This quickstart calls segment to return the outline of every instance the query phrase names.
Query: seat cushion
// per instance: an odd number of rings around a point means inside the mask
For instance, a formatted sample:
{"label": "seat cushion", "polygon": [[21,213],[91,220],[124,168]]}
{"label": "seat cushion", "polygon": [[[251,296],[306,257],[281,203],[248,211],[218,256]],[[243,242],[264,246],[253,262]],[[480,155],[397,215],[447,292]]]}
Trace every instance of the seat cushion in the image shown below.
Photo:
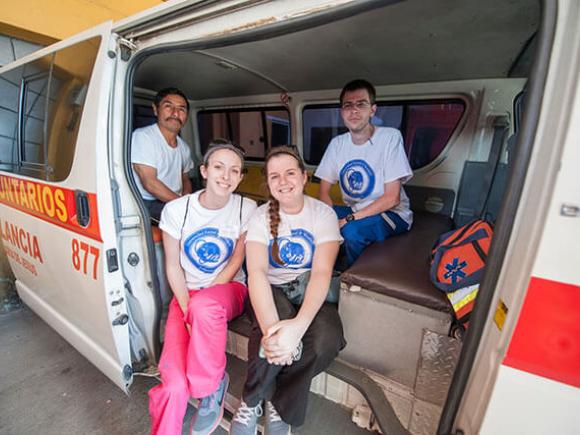
{"label": "seat cushion", "polygon": [[439,311],[452,313],[452,308],[445,294],[434,287],[429,278],[430,254],[434,243],[439,235],[452,229],[452,221],[448,217],[431,213],[421,212],[415,214],[412,228],[408,233],[390,238],[385,241],[375,243],[366,248],[361,255],[349,269],[342,274],[341,280],[346,284],[353,285],[398,299]]}

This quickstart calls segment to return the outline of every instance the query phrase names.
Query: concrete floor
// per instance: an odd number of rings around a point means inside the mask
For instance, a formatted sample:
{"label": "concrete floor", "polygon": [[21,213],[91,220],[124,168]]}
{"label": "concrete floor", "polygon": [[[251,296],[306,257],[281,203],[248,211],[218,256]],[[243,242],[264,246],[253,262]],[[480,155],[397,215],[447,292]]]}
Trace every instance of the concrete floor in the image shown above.
{"label": "concrete floor", "polygon": [[[83,434],[147,434],[150,429],[147,392],[157,381],[136,376],[129,398],[97,369],[36,315],[27,308],[22,309],[0,316],[0,434],[7,435],[35,434],[50,435]],[[185,421],[189,421],[194,410],[190,405]],[[214,433],[222,435],[226,432],[220,428]]]}

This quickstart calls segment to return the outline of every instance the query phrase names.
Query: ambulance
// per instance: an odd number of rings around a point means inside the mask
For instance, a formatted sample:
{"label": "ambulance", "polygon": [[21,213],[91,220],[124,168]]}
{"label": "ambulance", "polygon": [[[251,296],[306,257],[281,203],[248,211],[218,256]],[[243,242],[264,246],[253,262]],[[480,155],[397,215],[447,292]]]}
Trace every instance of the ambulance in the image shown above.
{"label": "ambulance", "polygon": [[[373,123],[400,129],[414,176],[405,186],[415,215],[411,232],[371,246],[341,277],[340,312],[348,345],[330,367],[313,381],[309,426],[300,433],[469,434],[574,434],[580,426],[580,106],[580,2],[573,0],[443,0],[277,0],[170,1],[120,22],[109,22],[0,67],[0,233],[20,298],[118,386],[127,392],[138,376],[155,375],[163,340],[164,319],[171,294],[165,279],[158,230],[151,227],[130,166],[131,136],[134,129],[157,121],[150,107],[156,91],[169,86],[181,88],[192,106],[181,133],[198,164],[211,138],[225,137],[245,148],[249,160],[240,193],[263,201],[261,169],[268,148],[289,143],[297,144],[312,175],[331,137],[344,132],[338,101],[341,87],[354,78],[364,78],[376,85],[378,110]],[[466,331],[458,330],[451,303],[429,280],[429,256],[436,237],[481,215],[494,224],[493,240]],[[240,399],[247,355],[248,319],[242,317],[231,322],[228,340],[228,370],[233,380],[226,406],[231,413]],[[306,191],[316,197],[319,180],[312,176]],[[201,189],[197,171],[190,172],[193,182]]]}

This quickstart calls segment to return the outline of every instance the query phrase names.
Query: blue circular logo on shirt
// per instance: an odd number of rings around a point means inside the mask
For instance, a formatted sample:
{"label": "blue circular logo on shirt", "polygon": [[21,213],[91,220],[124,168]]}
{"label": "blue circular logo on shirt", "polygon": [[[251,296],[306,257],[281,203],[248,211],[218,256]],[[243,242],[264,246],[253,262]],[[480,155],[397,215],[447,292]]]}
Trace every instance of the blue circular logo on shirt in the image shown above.
{"label": "blue circular logo on shirt", "polygon": [[276,263],[272,257],[272,248],[273,240],[270,241],[269,248],[270,255],[269,257],[270,265],[275,268],[282,268],[282,267],[294,269],[311,268],[313,255],[315,250],[314,239],[311,233],[303,229],[293,229],[290,236],[278,237],[279,256],[282,261],[282,265]]}
{"label": "blue circular logo on shirt", "polygon": [[210,227],[199,230],[190,235],[184,242],[184,251],[187,257],[196,268],[205,273],[212,273],[225,262],[229,259],[233,251],[234,243],[232,239],[220,236],[217,228]]}
{"label": "blue circular logo on shirt", "polygon": [[359,159],[348,161],[341,169],[339,177],[339,181],[341,188],[349,197],[357,199],[364,199],[373,191],[375,183],[375,175],[369,164],[366,161]]}

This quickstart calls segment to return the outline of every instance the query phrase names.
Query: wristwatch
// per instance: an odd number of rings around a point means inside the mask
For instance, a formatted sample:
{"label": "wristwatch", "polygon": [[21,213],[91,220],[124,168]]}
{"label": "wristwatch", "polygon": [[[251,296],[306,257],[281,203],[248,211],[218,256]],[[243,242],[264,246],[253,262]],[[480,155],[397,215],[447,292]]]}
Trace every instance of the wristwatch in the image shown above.
{"label": "wristwatch", "polygon": [[355,220],[355,217],[353,213],[348,214],[345,218],[346,222],[350,222]]}

